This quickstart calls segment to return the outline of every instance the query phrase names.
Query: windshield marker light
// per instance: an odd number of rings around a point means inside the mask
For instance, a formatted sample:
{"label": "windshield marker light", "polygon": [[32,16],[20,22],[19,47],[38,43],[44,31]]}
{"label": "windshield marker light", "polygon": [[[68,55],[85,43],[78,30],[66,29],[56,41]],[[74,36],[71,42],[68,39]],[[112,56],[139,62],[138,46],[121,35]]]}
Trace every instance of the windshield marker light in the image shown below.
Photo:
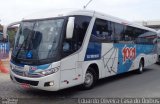
{"label": "windshield marker light", "polygon": [[31,59],[33,55],[31,51],[30,50],[27,54],[27,58]]}

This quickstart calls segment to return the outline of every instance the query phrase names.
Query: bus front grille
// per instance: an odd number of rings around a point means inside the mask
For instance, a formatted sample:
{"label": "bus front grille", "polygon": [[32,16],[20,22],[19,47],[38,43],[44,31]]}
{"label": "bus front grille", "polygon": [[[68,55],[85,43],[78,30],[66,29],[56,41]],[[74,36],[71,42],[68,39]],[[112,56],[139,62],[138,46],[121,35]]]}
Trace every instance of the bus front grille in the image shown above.
{"label": "bus front grille", "polygon": [[26,80],[15,77],[15,80],[20,83],[23,83],[28,84],[33,86],[37,86],[39,82],[40,81],[34,81]]}

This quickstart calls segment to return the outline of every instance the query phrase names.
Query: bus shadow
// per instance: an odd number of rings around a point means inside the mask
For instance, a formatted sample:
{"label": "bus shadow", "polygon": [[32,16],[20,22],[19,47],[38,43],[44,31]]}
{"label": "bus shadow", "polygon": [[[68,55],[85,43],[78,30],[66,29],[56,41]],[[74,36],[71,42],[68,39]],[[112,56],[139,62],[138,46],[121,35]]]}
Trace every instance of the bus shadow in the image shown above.
{"label": "bus shadow", "polygon": [[[77,94],[78,92],[83,91],[78,87],[80,86],[76,86],[74,87],[73,87],[65,89],[58,91],[47,91],[36,89],[31,89],[33,88],[29,89],[25,89],[19,88],[18,87],[17,92],[21,94],[25,94],[25,96],[30,98],[33,97],[34,99],[38,99],[41,98],[45,100],[47,98],[58,99],[62,99],[71,98],[71,96],[73,96]],[[20,89],[22,90],[19,90]]]}
{"label": "bus shadow", "polygon": [[[78,86],[73,87],[69,88],[54,92],[52,91],[46,91],[34,89],[28,89],[19,91],[18,89],[18,91],[21,93],[25,94],[29,96],[33,96],[35,98],[43,98],[41,99],[45,98],[43,99],[50,97],[48,98],[57,99],[63,99],[70,98],[75,95],[76,95],[81,92],[84,91]],[[102,79],[99,80],[96,85],[95,87],[96,90],[96,87],[99,87],[104,85],[110,83],[121,80],[125,78],[127,78],[137,75],[142,75],[151,71],[153,71],[153,69],[145,68],[144,72],[142,73],[144,74],[137,74],[136,71],[133,71],[117,75],[109,77]],[[92,89],[93,91],[94,89],[94,88]]]}
{"label": "bus shadow", "polygon": [[115,75],[101,79],[102,80],[99,80],[96,86],[97,87],[110,83],[114,82],[127,78],[132,77],[136,75],[140,75],[147,74],[149,72],[153,71],[153,69],[147,68],[145,68],[142,74],[137,73],[137,71],[136,70],[124,73],[116,75]]}

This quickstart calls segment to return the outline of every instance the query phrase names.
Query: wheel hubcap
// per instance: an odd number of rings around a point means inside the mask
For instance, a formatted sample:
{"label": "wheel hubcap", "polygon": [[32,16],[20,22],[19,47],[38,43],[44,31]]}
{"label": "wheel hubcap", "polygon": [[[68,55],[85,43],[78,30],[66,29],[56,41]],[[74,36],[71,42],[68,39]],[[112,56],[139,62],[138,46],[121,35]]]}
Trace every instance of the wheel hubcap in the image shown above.
{"label": "wheel hubcap", "polygon": [[90,73],[86,73],[85,78],[85,82],[84,82],[87,87],[88,85],[88,87],[92,85],[93,81],[93,75]]}

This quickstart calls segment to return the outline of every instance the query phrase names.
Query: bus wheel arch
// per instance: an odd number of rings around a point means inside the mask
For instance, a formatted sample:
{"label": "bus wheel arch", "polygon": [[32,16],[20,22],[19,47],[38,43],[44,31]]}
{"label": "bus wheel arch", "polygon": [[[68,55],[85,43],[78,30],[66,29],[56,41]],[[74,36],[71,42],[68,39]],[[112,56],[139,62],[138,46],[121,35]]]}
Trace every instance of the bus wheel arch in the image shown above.
{"label": "bus wheel arch", "polygon": [[84,83],[80,86],[85,90],[88,90],[93,88],[94,87],[96,83],[99,78],[99,69],[97,64],[93,64],[89,65],[85,73],[84,79]]}
{"label": "bus wheel arch", "polygon": [[[95,71],[97,79],[99,79],[99,69],[98,65],[94,63],[94,64],[89,65],[89,67],[87,68],[91,68]],[[87,70],[88,70],[89,69],[87,69]]]}

